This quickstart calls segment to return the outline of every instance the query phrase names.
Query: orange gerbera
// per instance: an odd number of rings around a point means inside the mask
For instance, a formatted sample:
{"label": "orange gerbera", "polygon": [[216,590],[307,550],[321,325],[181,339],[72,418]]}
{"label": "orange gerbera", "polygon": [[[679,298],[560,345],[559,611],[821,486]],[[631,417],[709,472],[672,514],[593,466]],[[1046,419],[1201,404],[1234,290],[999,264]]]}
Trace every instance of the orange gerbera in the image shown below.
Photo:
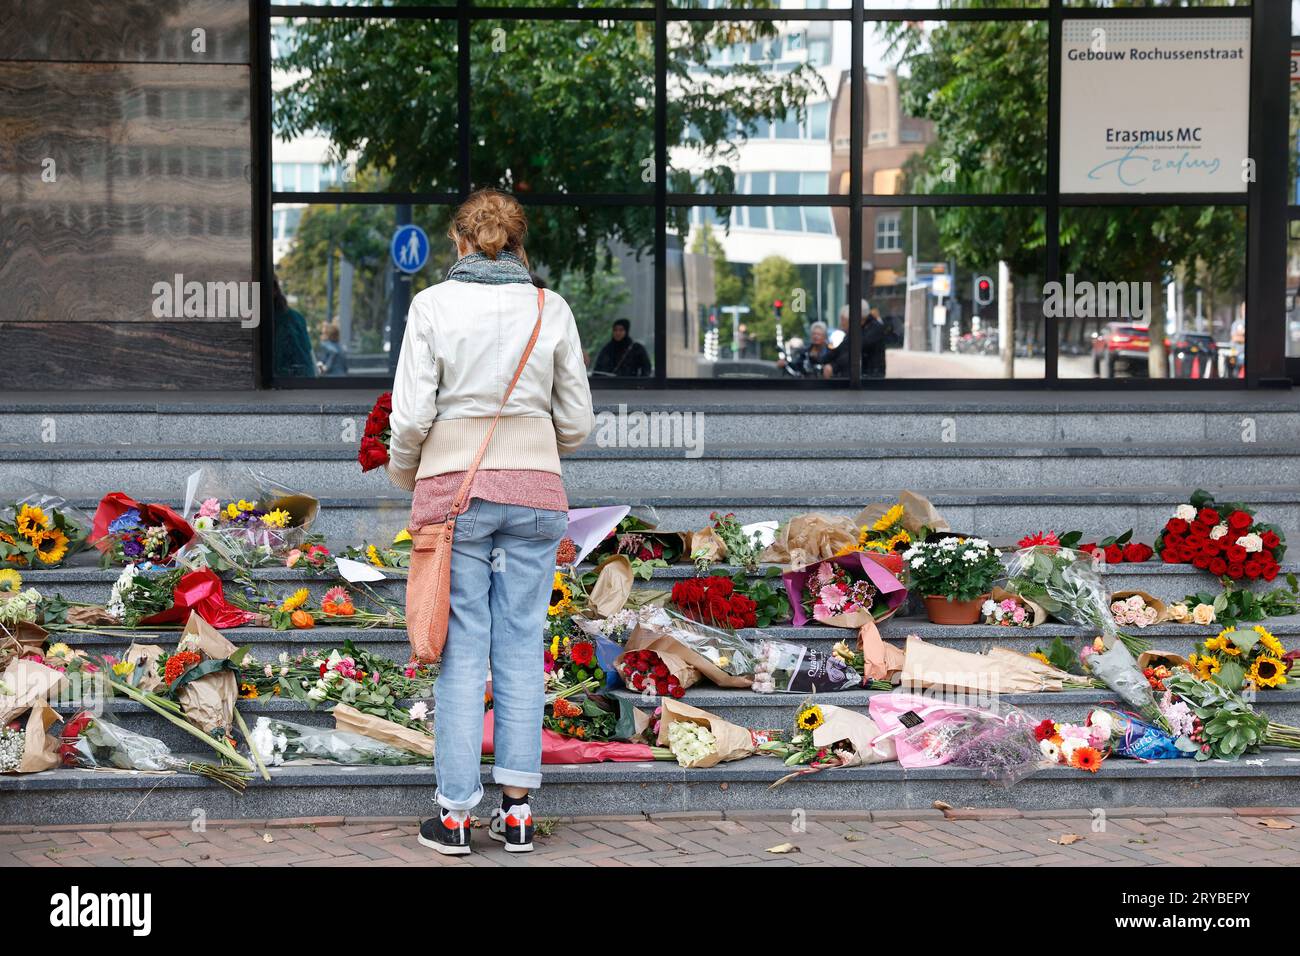
{"label": "orange gerbera", "polygon": [[1102,755],[1097,749],[1090,747],[1079,747],[1073,751],[1071,758],[1071,765],[1077,769],[1083,770],[1093,773],[1098,772],[1102,762]]}

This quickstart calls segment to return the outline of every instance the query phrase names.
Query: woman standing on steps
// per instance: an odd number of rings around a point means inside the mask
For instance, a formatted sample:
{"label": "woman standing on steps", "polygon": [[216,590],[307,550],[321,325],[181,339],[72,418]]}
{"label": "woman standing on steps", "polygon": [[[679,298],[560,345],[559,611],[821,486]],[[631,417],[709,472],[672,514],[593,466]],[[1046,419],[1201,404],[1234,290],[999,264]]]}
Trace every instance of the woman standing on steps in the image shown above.
{"label": "woman standing on steps", "polygon": [[451,561],[451,610],[440,672],[434,687],[438,816],[422,823],[419,842],[447,855],[470,853],[469,813],[483,798],[480,775],[486,675],[491,666],[494,706],[494,781],[503,787],[502,807],[493,814],[488,834],[514,853],[532,850],[533,827],[528,793],[541,784],[541,733],[544,702],[543,627],[555,566],[555,551],[566,530],[568,502],[560,474],[559,455],[575,450],[593,428],[592,402],[573,313],[560,295],[533,286],[524,245],[526,218],[521,205],[506,193],[485,189],[472,194],[456,213],[448,234],[459,256],[443,282],[418,293],[411,304],[394,385],[388,472],[394,485],[414,492],[410,528],[443,522],[508,389],[535,325],[541,328],[469,486],[469,505],[456,522]]}

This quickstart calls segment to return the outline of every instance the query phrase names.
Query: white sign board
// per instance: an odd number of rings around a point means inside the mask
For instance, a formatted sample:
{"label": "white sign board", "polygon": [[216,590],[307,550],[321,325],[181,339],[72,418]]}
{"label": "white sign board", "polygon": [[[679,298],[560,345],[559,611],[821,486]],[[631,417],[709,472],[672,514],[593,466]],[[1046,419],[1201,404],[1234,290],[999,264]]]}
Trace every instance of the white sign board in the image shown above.
{"label": "white sign board", "polygon": [[1061,69],[1061,134],[1060,191],[1067,193],[1123,193],[1246,192],[1248,179],[1243,173],[1248,147],[1250,20],[1245,18],[1199,18],[1170,20],[1065,20]]}

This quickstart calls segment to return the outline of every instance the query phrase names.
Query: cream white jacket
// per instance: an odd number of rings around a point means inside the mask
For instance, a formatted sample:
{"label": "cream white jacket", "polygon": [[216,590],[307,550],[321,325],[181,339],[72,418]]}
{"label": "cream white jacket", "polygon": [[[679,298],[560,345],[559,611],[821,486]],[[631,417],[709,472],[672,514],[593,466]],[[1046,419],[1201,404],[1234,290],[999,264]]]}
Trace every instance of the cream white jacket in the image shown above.
{"label": "cream white jacket", "polygon": [[[526,283],[488,284],[452,280],[422,290],[411,303],[393,390],[388,473],[395,486],[412,491],[417,479],[468,469],[498,407],[535,324],[537,310],[536,287]],[[563,297],[546,289],[540,337],[507,404],[480,467],[484,469],[523,469],[560,473],[559,455],[576,450],[594,426],[591,394],[574,317]]]}

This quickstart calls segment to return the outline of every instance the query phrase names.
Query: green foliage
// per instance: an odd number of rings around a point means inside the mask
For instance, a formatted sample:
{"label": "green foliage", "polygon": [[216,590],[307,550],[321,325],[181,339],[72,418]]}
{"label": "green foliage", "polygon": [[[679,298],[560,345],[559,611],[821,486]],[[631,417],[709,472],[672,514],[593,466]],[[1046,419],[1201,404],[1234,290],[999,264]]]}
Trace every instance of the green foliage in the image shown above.
{"label": "green foliage", "polygon": [[1285,578],[1286,587],[1278,587],[1262,594],[1235,587],[1225,577],[1225,589],[1218,594],[1202,591],[1187,595],[1182,601],[1191,609],[1201,604],[1211,605],[1215,612],[1215,623],[1231,627],[1241,622],[1264,620],[1271,617],[1290,615],[1300,613],[1300,581],[1294,573],[1288,573]]}
{"label": "green foliage", "polygon": [[752,273],[753,288],[750,301],[751,313],[745,317],[749,337],[758,341],[763,355],[775,356],[775,332],[777,321],[773,301],[783,301],[782,320],[783,336],[787,338],[802,331],[803,317],[790,311],[791,302],[796,290],[804,285],[796,266],[783,256],[769,255],[753,266]]}

